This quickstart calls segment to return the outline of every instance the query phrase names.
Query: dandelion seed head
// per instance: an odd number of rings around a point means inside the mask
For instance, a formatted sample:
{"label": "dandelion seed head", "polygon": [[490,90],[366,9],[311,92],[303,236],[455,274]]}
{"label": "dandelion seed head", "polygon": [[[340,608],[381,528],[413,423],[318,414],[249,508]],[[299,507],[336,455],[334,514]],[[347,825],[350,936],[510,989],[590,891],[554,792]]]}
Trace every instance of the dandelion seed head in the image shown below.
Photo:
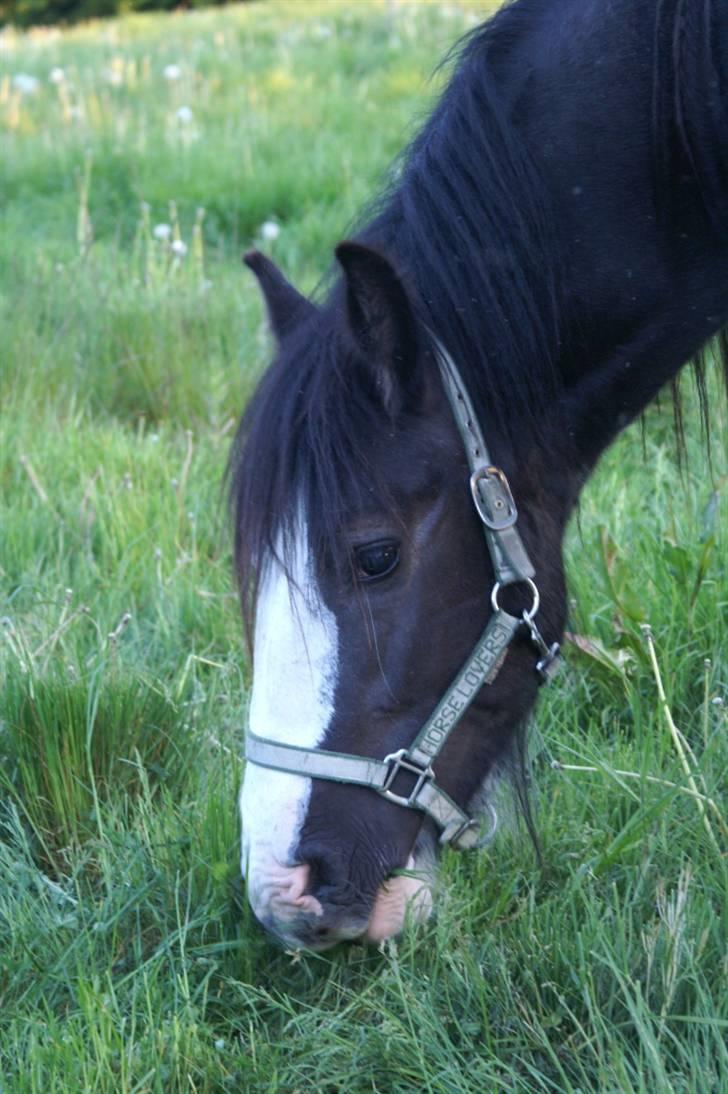
{"label": "dandelion seed head", "polygon": [[272,241],[278,238],[281,230],[279,225],[275,221],[267,220],[260,226],[260,233],[262,238],[267,241]]}
{"label": "dandelion seed head", "polygon": [[65,79],[65,74],[63,69],[57,66],[52,68],[49,74],[49,81],[52,83],[57,85],[63,83]]}
{"label": "dandelion seed head", "polygon": [[23,95],[30,95],[35,93],[38,89],[39,81],[36,77],[26,73],[17,73],[12,80],[13,87]]}
{"label": "dandelion seed head", "polygon": [[153,234],[156,239],[160,241],[165,241],[169,239],[173,230],[170,225],[166,223],[157,223],[153,229]]}
{"label": "dandelion seed head", "polygon": [[186,105],[181,105],[176,112],[176,116],[179,122],[184,125],[189,124],[193,119],[193,113],[190,107]]}
{"label": "dandelion seed head", "polygon": [[181,67],[176,64],[172,63],[165,66],[163,70],[164,79],[171,82],[179,80],[182,74]]}
{"label": "dandelion seed head", "polygon": [[187,245],[181,240],[173,240],[171,247],[172,252],[176,257],[181,258],[187,254]]}

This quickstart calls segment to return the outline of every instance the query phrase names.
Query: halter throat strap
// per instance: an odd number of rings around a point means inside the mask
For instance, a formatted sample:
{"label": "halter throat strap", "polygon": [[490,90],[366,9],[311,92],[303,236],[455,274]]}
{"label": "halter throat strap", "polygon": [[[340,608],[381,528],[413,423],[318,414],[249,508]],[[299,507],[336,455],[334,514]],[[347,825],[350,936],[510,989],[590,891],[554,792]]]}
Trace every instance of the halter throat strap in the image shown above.
{"label": "halter throat strap", "polygon": [[[539,594],[532,577],[536,574],[516,527],[518,513],[505,473],[491,462],[472,403],[453,360],[437,339],[432,336],[442,380],[467,455],[473,501],[483,526],[486,543],[494,567],[495,583],[491,595],[493,613],[474,649],[408,749],[400,749],[381,760],[327,750],[301,748],[255,735],[249,728],[246,737],[246,761],[259,766],[303,776],[369,787],[397,805],[418,810],[432,819],[441,832],[440,841],[463,850],[483,844],[494,834],[498,818],[490,805],[490,830],[483,833],[480,819],[471,816],[451,799],[435,782],[434,764],[452,733],[483,686],[492,683],[500,669],[513,638],[524,623],[542,656],[536,667],[543,680],[549,680],[558,664],[559,644],[547,646],[533,621],[539,606]],[[497,600],[501,586],[526,582],[533,593],[533,606],[518,619],[501,608]]]}

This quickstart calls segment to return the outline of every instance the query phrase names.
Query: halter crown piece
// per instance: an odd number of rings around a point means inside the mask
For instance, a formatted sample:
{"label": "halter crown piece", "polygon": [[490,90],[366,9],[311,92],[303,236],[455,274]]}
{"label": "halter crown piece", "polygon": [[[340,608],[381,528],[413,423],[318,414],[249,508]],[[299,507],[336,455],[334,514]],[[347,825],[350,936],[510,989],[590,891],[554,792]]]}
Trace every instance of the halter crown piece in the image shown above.
{"label": "halter crown piece", "polygon": [[[489,805],[490,827],[484,835],[480,818],[469,815],[436,784],[433,766],[449,738],[482,686],[493,683],[505,658],[509,644],[524,624],[540,655],[536,668],[541,680],[548,683],[560,665],[559,643],[547,645],[534,622],[540,603],[534,569],[516,527],[518,513],[505,473],[491,462],[473,406],[455,364],[443,346],[435,339],[439,371],[466,451],[470,472],[470,486],[474,505],[481,522],[496,577],[491,596],[493,613],[474,649],[409,748],[400,749],[381,760],[317,749],[308,749],[282,743],[247,732],[246,757],[248,763],[303,776],[370,787],[395,804],[424,812],[441,829],[440,842],[463,850],[482,845],[493,836],[498,821],[493,805]],[[533,596],[532,606],[518,618],[501,609],[498,598],[501,587],[519,583],[527,584]],[[411,778],[411,787],[406,795],[395,792],[393,785],[400,775]]]}

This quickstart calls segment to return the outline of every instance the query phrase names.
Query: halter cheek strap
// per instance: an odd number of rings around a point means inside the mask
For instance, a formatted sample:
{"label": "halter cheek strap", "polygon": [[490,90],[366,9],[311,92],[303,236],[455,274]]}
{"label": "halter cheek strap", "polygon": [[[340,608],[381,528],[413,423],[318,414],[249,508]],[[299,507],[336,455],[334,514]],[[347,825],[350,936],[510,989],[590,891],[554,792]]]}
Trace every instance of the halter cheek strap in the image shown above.
{"label": "halter cheek strap", "polygon": [[[546,645],[534,622],[539,605],[539,594],[533,579],[535,572],[516,527],[517,511],[505,473],[491,463],[477,418],[458,370],[446,350],[435,340],[439,369],[467,455],[473,501],[482,524],[496,579],[491,596],[493,612],[473,651],[410,746],[390,754],[382,760],[324,750],[301,748],[258,736],[248,729],[246,741],[246,762],[271,769],[314,778],[369,787],[397,805],[422,811],[441,829],[440,842],[463,850],[485,843],[494,833],[498,818],[490,805],[490,829],[483,835],[480,820],[469,815],[437,785],[433,766],[453,731],[480,690],[495,679],[516,632],[524,625],[542,656],[535,666],[542,680],[549,681],[559,665],[559,644]],[[518,619],[498,606],[498,591],[505,585],[526,582],[534,596],[531,608]],[[408,793],[398,793],[393,785],[402,778],[410,781]]]}

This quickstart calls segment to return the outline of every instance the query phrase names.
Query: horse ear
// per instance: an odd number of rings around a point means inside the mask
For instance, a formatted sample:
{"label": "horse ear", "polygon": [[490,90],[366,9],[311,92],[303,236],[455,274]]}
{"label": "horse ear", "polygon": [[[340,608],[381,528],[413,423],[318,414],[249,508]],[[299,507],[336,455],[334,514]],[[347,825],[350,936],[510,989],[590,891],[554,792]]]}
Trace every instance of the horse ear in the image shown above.
{"label": "horse ear", "polygon": [[315,312],[315,305],[299,292],[283,275],[269,258],[257,250],[250,250],[243,255],[243,261],[255,274],[264,297],[271,328],[278,343],[300,322],[307,316]]}
{"label": "horse ear", "polygon": [[346,241],[338,245],[335,252],[344,272],[348,323],[355,342],[362,355],[377,371],[376,382],[389,409],[393,409],[392,403],[395,387],[411,387],[418,347],[417,326],[414,311],[402,281],[389,260],[378,252],[358,243]]}

